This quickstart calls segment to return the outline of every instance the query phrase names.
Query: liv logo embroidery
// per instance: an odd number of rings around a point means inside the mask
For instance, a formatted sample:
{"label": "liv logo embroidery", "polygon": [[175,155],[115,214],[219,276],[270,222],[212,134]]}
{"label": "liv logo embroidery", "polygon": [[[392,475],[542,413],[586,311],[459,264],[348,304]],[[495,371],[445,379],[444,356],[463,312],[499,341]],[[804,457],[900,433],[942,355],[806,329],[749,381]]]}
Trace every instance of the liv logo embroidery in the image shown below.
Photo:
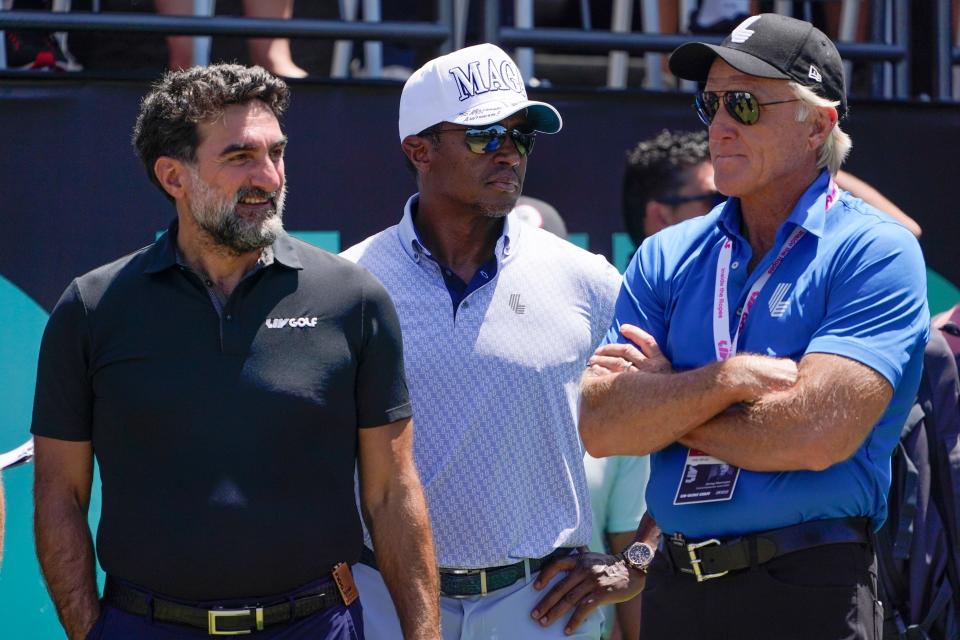
{"label": "liv logo embroidery", "polygon": [[301,317],[297,318],[273,318],[267,319],[265,323],[267,328],[276,329],[287,327],[297,328],[302,327],[315,327],[317,322],[318,317]]}
{"label": "liv logo embroidery", "polygon": [[509,303],[510,309],[513,309],[516,314],[524,314],[527,306],[520,304],[520,294],[510,294]]}
{"label": "liv logo embroidery", "polygon": [[772,293],[769,303],[770,313],[771,317],[778,318],[783,316],[789,310],[790,300],[784,300],[793,283],[780,283]]}

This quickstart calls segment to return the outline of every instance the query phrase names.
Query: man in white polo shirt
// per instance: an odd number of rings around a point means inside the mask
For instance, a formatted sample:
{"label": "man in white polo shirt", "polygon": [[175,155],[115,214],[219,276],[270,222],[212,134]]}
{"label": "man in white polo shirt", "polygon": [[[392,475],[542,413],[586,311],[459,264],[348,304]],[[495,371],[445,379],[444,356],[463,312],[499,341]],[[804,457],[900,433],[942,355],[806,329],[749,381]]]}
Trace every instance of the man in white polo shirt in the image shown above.
{"label": "man in white polo shirt", "polygon": [[[591,254],[543,230],[524,224],[511,213],[521,192],[528,158],[537,133],[556,133],[562,120],[552,105],[528,100],[521,75],[512,60],[499,48],[486,44],[466,48],[428,62],[408,79],[400,100],[399,133],[403,153],[415,172],[419,191],[407,201],[400,223],[365,240],[342,254],[368,268],[385,286],[397,307],[405,346],[404,355],[415,418],[415,457],[431,513],[441,577],[442,626],[444,639],[600,638],[602,614],[597,610],[567,636],[566,621],[550,626],[539,624],[530,614],[543,594],[533,584],[541,566],[590,543],[591,515],[577,428],[579,376],[607,327],[620,282],[619,273],[601,256]],[[354,573],[364,598],[364,623],[368,638],[390,640],[401,637],[393,607],[376,567],[376,559],[370,554]]]}

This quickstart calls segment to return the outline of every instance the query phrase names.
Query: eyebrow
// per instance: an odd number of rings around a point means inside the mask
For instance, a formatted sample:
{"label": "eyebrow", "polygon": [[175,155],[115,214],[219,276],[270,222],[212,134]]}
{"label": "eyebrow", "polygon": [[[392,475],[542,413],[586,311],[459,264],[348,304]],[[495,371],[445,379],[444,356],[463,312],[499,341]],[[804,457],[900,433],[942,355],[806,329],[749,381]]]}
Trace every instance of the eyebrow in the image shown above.
{"label": "eyebrow", "polygon": [[[258,150],[258,145],[247,143],[235,143],[227,146],[220,152],[219,156],[224,156],[239,152],[249,152]],[[288,138],[285,136],[270,145],[270,149],[274,149],[287,146]]]}

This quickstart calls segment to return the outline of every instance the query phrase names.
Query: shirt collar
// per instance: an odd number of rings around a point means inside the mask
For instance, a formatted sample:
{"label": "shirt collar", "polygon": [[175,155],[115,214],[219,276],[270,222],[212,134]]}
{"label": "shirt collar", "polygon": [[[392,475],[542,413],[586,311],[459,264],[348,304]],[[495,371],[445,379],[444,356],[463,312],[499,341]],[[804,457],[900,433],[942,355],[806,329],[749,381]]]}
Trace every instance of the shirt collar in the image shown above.
{"label": "shirt collar", "polygon": [[[425,247],[420,239],[415,226],[413,220],[419,201],[419,192],[409,198],[405,204],[403,217],[398,225],[398,235],[403,249],[412,260],[418,262],[421,255],[432,256],[429,250]],[[495,248],[495,253],[498,260],[503,260],[515,246],[524,223],[511,211],[505,218],[504,228]]]}
{"label": "shirt collar", "polygon": [[[144,272],[150,274],[157,273],[179,264],[178,254],[175,241],[178,229],[178,220],[174,219],[168,227],[167,231],[160,236],[148,251],[149,257]],[[291,238],[285,231],[281,231],[270,248],[272,259],[268,258],[264,261],[266,267],[272,262],[276,262],[290,268],[299,270],[303,268],[296,247]]]}
{"label": "shirt collar", "polygon": [[[787,228],[787,222],[791,227],[799,226],[808,232],[818,237],[822,237],[824,232],[826,215],[826,198],[830,189],[831,177],[827,169],[823,169],[802,195],[788,217],[781,229]],[[723,206],[717,221],[718,226],[728,236],[742,238],[740,231],[741,210],[739,198],[729,198]]]}

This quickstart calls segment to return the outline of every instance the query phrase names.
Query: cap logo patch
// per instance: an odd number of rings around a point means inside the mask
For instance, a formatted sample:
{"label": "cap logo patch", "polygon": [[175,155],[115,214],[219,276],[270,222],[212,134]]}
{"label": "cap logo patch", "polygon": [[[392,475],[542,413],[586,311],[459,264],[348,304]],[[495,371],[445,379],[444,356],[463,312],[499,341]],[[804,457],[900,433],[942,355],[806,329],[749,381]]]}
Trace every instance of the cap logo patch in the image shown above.
{"label": "cap logo patch", "polygon": [[808,73],[808,77],[818,82],[822,82],[822,78],[821,74],[815,66],[811,65]]}
{"label": "cap logo patch", "polygon": [[754,33],[753,30],[747,28],[763,16],[756,15],[747,18],[735,28],[730,37],[732,42],[739,44],[746,42]]}
{"label": "cap logo patch", "polygon": [[462,102],[472,97],[494,91],[513,91],[526,98],[526,92],[519,72],[511,60],[503,60],[498,67],[497,60],[487,59],[483,65],[479,60],[470,62],[465,70],[461,67],[453,67],[448,72],[453,76],[458,92],[458,99]]}

